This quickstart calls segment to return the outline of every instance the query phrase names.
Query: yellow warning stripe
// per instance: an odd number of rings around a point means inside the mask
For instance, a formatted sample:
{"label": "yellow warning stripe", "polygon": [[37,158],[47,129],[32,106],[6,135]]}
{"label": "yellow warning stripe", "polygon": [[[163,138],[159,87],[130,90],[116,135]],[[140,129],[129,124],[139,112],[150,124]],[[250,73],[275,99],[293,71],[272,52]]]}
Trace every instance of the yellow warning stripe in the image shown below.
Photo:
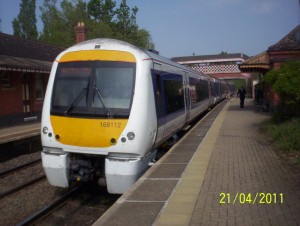
{"label": "yellow warning stripe", "polygon": [[109,61],[130,62],[136,62],[135,56],[128,52],[111,50],[82,50],[78,51],[68,52],[61,57],[58,61],[58,62],[62,62],[83,61],[93,61],[97,60],[102,61]]}

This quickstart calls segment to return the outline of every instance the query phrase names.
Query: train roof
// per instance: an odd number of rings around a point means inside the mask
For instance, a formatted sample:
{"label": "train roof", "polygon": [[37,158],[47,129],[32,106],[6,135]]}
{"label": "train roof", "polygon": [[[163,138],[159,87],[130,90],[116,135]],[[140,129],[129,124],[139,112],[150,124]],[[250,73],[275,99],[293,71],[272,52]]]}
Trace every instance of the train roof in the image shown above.
{"label": "train roof", "polygon": [[154,53],[150,51],[145,51],[151,58],[152,59],[157,62],[160,63],[160,62],[163,63],[173,66],[177,68],[179,68],[185,71],[187,71],[191,73],[197,73],[195,74],[205,75],[204,73],[197,71],[196,71],[192,69],[177,63],[168,58],[162,56]]}
{"label": "train roof", "polygon": [[99,38],[97,39],[93,39],[81,42],[75,45],[70,47],[63,52],[58,56],[58,58],[60,57],[67,52],[74,51],[92,49],[101,49],[101,47],[107,48],[105,47],[109,45],[108,49],[109,48],[113,50],[118,50],[119,46],[122,46],[123,50],[126,51],[131,51],[133,50],[140,53],[141,54],[145,54],[155,62],[169,65],[191,73],[198,74],[204,76],[208,76],[203,73],[198,71],[193,70],[187,67],[177,63],[167,58],[150,51],[141,49],[129,43],[120,40],[105,38]]}

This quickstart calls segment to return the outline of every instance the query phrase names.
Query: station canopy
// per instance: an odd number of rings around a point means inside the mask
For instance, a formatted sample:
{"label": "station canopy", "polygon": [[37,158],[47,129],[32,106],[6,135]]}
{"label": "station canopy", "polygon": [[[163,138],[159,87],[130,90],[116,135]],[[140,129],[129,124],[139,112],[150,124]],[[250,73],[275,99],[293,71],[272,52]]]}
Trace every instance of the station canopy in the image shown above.
{"label": "station canopy", "polygon": [[25,39],[11,35],[2,33],[0,31],[0,75],[4,71],[17,71],[24,72],[45,73],[49,74],[51,69],[52,63],[57,55],[65,49],[63,48],[48,44],[39,42],[34,40]]}
{"label": "station canopy", "polygon": [[243,72],[265,72],[271,69],[270,63],[270,59],[268,54],[267,51],[265,51],[255,56],[251,57],[247,60],[243,62],[243,63],[239,65],[239,69]]}

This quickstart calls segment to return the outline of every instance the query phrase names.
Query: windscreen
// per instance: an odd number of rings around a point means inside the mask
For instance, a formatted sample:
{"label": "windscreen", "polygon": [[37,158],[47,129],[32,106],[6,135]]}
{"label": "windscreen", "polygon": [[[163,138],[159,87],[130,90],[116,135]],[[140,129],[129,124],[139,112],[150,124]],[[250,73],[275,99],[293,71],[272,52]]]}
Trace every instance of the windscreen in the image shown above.
{"label": "windscreen", "polygon": [[52,97],[51,110],[51,114],[56,115],[81,115],[95,117],[108,117],[123,118],[129,117],[130,110],[132,102],[135,77],[135,63],[104,61],[92,61],[88,62],[71,62],[59,63],[55,79]]}

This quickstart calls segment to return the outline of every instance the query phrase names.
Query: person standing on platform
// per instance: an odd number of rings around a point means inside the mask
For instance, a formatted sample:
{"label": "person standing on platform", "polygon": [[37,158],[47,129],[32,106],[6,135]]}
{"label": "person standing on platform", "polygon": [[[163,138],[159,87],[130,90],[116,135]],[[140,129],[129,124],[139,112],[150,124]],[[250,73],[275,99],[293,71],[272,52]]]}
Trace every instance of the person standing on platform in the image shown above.
{"label": "person standing on platform", "polygon": [[237,94],[239,96],[240,100],[240,107],[243,108],[244,107],[244,103],[246,92],[246,90],[244,88],[243,86],[241,89],[240,88]]}

